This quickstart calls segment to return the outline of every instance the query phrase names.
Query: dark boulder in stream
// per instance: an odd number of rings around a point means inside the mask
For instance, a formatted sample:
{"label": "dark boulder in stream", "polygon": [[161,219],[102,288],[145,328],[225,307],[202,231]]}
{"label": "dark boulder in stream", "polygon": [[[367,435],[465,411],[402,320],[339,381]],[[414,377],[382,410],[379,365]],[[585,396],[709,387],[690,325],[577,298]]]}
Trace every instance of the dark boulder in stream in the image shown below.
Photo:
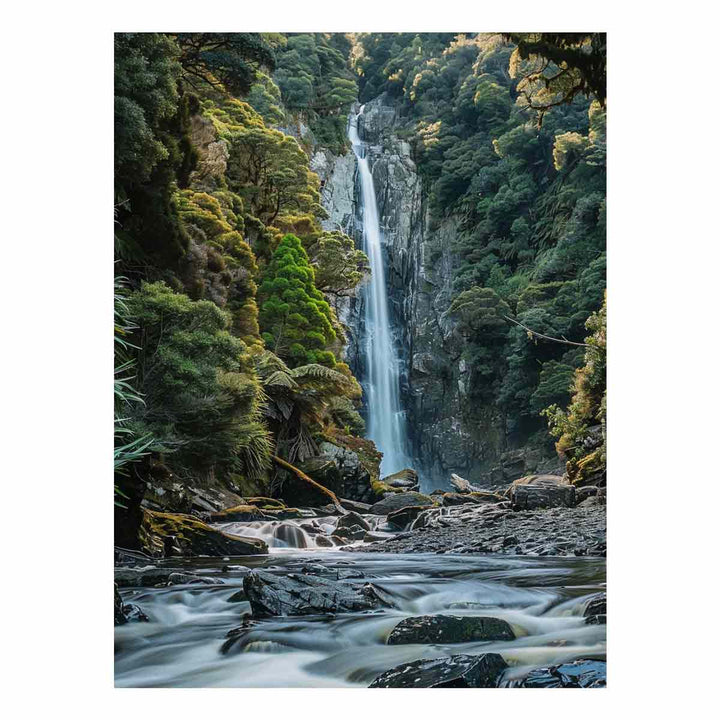
{"label": "dark boulder in stream", "polygon": [[368,513],[370,509],[371,505],[370,503],[365,503],[347,499],[341,498],[339,501],[342,508],[343,508],[349,511],[354,511],[358,513]]}
{"label": "dark boulder in stream", "polygon": [[387,515],[387,522],[391,525],[400,529],[404,529],[410,525],[423,511],[427,510],[427,505],[411,505],[391,512]]}
{"label": "dark boulder in stream", "polygon": [[606,661],[587,659],[534,670],[520,681],[514,681],[510,683],[510,687],[537,688],[597,688],[606,687]]}
{"label": "dark boulder in stream", "polygon": [[387,606],[391,603],[381,595],[379,590],[369,583],[359,586],[310,574],[299,574],[275,575],[263,570],[253,570],[243,578],[243,588],[250,603],[253,616],[258,617],[300,615],[333,614],[341,612],[361,612]]}
{"label": "dark boulder in stream", "polygon": [[411,506],[431,506],[434,504],[432,498],[421,493],[409,491],[410,492],[397,493],[387,496],[382,500],[372,505],[369,511],[371,514],[386,515],[396,510]]}
{"label": "dark boulder in stream", "polygon": [[593,596],[588,600],[583,613],[584,617],[588,617],[598,615],[607,615],[607,597],[605,592]]}
{"label": "dark boulder in stream", "polygon": [[331,535],[332,538],[336,538],[344,541],[351,542],[363,539],[366,534],[366,530],[358,525],[353,525],[349,526],[344,526],[336,528]]}
{"label": "dark boulder in stream", "polygon": [[387,645],[392,645],[424,643],[439,644],[462,643],[480,641],[494,641],[515,640],[515,635],[509,624],[502,619],[490,617],[456,616],[437,615],[405,618],[392,631],[387,640]]}
{"label": "dark boulder in stream", "polygon": [[339,528],[358,526],[364,530],[367,531],[371,530],[371,526],[361,515],[354,511],[350,511],[346,515],[339,518],[336,527]]}
{"label": "dark boulder in stream", "polygon": [[150,587],[192,584],[210,584],[215,585],[223,581],[201,576],[191,572],[180,572],[176,569],[151,566],[137,567],[115,568],[115,582],[118,587],[126,588],[133,587]]}
{"label": "dark boulder in stream", "polygon": [[482,655],[458,655],[428,660],[421,660],[400,665],[380,675],[370,684],[370,688],[495,688],[507,666],[501,655],[494,653],[487,653]]}
{"label": "dark boulder in stream", "polygon": [[122,598],[119,592],[117,583],[115,584],[114,591],[114,626],[123,625],[132,622],[149,622],[149,618],[145,614],[139,607],[133,604],[123,602]]}

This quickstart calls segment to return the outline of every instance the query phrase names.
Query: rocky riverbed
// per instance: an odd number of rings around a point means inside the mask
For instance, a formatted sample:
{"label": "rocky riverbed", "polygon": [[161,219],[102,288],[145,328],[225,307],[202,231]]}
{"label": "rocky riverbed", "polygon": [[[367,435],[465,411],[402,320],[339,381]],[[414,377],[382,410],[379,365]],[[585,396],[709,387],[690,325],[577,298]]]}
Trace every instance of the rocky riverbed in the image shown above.
{"label": "rocky riverbed", "polygon": [[198,516],[173,516],[147,510],[148,548],[157,555],[117,550],[115,579],[116,681],[119,686],[326,686],[387,688],[398,687],[601,687],[605,686],[605,488],[577,488],[552,475],[526,476],[505,487],[481,489],[453,475],[454,492],[419,493],[415,473],[405,471],[383,479],[386,490],[373,504],[339,498],[331,504],[291,508],[275,498],[249,497],[238,505]]}
{"label": "rocky riverbed", "polygon": [[413,553],[424,552],[470,554],[499,553],[509,555],[562,556],[587,556],[606,557],[606,508],[592,504],[570,508],[564,507],[519,511],[505,510],[489,512],[483,507],[445,508],[427,512],[428,525],[399,533],[382,541],[350,546],[342,549],[351,552]]}

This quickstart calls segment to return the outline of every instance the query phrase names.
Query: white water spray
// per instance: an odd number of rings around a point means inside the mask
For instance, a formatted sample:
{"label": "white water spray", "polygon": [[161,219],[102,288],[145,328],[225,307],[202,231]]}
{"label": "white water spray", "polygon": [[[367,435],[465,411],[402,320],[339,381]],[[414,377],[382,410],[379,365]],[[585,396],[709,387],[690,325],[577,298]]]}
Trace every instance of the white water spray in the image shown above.
{"label": "white water spray", "polygon": [[384,476],[411,466],[407,451],[405,419],[399,402],[399,363],[390,328],[386,285],[378,213],[373,179],[364,146],[359,137],[358,122],[365,109],[362,105],[358,114],[350,121],[348,135],[357,158],[361,188],[361,200],[363,211],[363,248],[369,259],[371,275],[365,298],[365,354],[367,369],[365,387],[368,409],[368,436],[383,454],[380,474]]}

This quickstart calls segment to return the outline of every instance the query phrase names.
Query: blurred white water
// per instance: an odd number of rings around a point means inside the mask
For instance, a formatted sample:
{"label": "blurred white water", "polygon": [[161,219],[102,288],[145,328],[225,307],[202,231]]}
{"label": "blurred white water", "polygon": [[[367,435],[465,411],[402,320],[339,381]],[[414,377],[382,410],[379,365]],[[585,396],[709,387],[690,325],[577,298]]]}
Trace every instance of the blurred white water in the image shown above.
{"label": "blurred white water", "polygon": [[[317,551],[287,551],[267,557],[233,558],[227,571],[228,559],[198,559],[184,562],[184,566],[218,580],[218,584],[123,590],[124,600],[137,603],[152,620],[148,623],[134,623],[116,628],[115,680],[118,687],[365,687],[379,674],[401,663],[456,654],[500,653],[510,666],[503,679],[503,684],[537,667],[586,657],[605,657],[605,625],[585,625],[582,613],[587,598],[605,586],[605,560],[590,558],[535,558],[357,554]],[[221,651],[228,631],[241,625],[244,614],[251,610],[248,602],[237,595],[249,567],[260,566],[274,573],[287,574],[307,568],[321,564],[328,572],[358,570],[365,576],[352,582],[372,582],[390,596],[397,607],[363,614],[270,618],[257,621],[225,655]],[[484,615],[506,619],[516,634],[515,641],[442,644],[386,645],[387,636],[402,618],[423,614]]]}

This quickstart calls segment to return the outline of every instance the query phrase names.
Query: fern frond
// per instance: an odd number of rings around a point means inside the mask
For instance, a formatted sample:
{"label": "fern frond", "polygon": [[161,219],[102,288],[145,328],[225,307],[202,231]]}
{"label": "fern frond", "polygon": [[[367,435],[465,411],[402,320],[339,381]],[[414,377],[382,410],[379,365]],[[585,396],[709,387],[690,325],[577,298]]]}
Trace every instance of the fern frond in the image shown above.
{"label": "fern frond", "polygon": [[298,384],[289,373],[279,370],[269,375],[263,382],[263,386],[278,386],[293,389],[297,388]]}

